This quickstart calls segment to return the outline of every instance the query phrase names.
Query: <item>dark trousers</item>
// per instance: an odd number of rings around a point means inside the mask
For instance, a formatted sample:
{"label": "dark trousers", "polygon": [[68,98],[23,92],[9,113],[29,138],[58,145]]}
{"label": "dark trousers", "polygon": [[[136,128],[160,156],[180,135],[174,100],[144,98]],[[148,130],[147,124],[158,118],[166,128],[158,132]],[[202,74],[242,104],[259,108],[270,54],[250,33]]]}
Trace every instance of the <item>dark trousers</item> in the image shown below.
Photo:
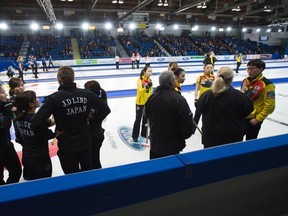
{"label": "dark trousers", "polygon": [[238,71],[241,65],[241,62],[237,62],[236,73],[238,73]]}
{"label": "dark trousers", "polygon": [[45,61],[45,64],[44,62],[42,63],[43,69],[44,72],[45,70],[48,71],[47,65]]}
{"label": "dark trousers", "polygon": [[23,76],[23,71],[22,70],[18,70],[19,72],[19,76],[17,77],[21,79],[24,84],[25,82]]}
{"label": "dark trousers", "polygon": [[139,69],[140,60],[136,60],[137,69]]}
{"label": "dark trousers", "polygon": [[50,70],[50,65],[54,66],[52,67],[55,68],[53,62],[51,61],[49,61],[49,65],[48,66]]}
{"label": "dark trousers", "polygon": [[255,139],[258,137],[259,132],[261,128],[262,122],[258,123],[260,124],[255,125],[255,126],[250,123],[250,120],[252,119],[246,119],[245,122],[245,130],[246,140]]}
{"label": "dark trousers", "polygon": [[141,121],[142,120],[141,132],[141,136],[144,137],[146,137],[147,129],[147,121],[146,117],[143,116],[144,105],[136,105],[136,118],[133,127],[132,137],[133,139],[137,139],[139,136],[140,127]]}
{"label": "dark trousers", "polygon": [[91,152],[90,151],[84,152],[70,152],[68,151],[58,150],[58,152],[57,152],[60,162],[62,169],[65,174],[75,173],[83,171],[91,170],[92,168],[91,156]]}
{"label": "dark trousers", "polygon": [[135,61],[132,61],[132,69],[135,69]]}
{"label": "dark trousers", "polygon": [[51,177],[52,175],[52,165],[50,156],[47,154],[46,156],[36,157],[23,157],[22,162],[23,160],[23,175],[24,179],[29,180],[39,179],[42,178]]}
{"label": "dark trousers", "polygon": [[104,129],[101,129],[103,130],[96,133],[91,134],[92,141],[91,150],[91,155],[92,165],[93,169],[98,169],[102,168],[102,166],[100,160],[100,149],[104,140]]}
{"label": "dark trousers", "polygon": [[[199,111],[198,112],[196,108],[195,112],[194,119],[193,117],[194,123],[198,125],[201,115],[201,114]],[[192,133],[194,134],[196,129],[196,127],[197,126],[193,125]]]}
{"label": "dark trousers", "polygon": [[14,147],[13,143],[10,142],[10,143],[6,145],[1,147],[0,152],[0,185],[1,185],[5,184],[3,171],[4,173],[4,167],[6,168],[9,174],[6,184],[15,183],[19,182],[22,172],[20,161]]}
{"label": "dark trousers", "polygon": [[116,69],[119,69],[119,62],[116,62]]}

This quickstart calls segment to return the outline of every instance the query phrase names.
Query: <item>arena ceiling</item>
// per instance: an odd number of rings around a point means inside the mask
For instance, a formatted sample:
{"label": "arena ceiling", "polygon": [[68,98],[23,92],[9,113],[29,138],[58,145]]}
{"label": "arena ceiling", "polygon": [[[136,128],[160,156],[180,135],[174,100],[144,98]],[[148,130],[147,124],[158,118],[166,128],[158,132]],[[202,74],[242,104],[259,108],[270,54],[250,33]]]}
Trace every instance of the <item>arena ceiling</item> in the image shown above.
{"label": "arena ceiling", "polygon": [[[288,0],[162,0],[162,3],[167,2],[169,6],[158,6],[159,0],[123,0],[123,4],[113,4],[111,0],[23,0],[0,0],[0,21],[3,20],[13,23],[19,24],[33,20],[45,23],[60,21],[66,23],[72,23],[85,21],[94,22],[103,22],[109,20],[116,25],[131,21],[138,22],[146,22],[153,23],[160,22],[168,25],[176,23],[181,24],[193,24],[205,25],[210,24],[239,26],[244,25],[255,26],[266,25],[280,19],[286,19],[288,16]],[[205,8],[198,8],[204,4],[208,7]],[[264,12],[265,7],[272,11]]]}

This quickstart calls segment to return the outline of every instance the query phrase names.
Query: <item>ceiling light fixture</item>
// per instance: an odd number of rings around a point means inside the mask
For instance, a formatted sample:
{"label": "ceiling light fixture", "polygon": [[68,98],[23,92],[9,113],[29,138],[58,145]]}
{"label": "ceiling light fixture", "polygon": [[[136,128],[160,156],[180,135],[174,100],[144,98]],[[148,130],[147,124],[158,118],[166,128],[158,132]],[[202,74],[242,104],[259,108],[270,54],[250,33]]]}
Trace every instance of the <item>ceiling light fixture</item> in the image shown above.
{"label": "ceiling light fixture", "polygon": [[166,7],[169,5],[167,0],[165,0],[164,4],[162,5]]}
{"label": "ceiling light fixture", "polygon": [[206,3],[205,2],[202,4],[197,5],[197,9],[198,8],[206,9],[207,7]]}
{"label": "ceiling light fixture", "polygon": [[236,6],[238,7],[232,9],[232,11],[236,11],[237,12],[241,11],[241,10],[240,6]]}
{"label": "ceiling light fixture", "polygon": [[271,6],[266,5],[265,7],[264,5],[264,12],[271,12],[272,11],[270,7]]}
{"label": "ceiling light fixture", "polygon": [[168,6],[169,6],[168,0],[164,0],[164,4],[162,1],[163,0],[159,0],[158,4],[156,5],[161,6],[167,7]]}

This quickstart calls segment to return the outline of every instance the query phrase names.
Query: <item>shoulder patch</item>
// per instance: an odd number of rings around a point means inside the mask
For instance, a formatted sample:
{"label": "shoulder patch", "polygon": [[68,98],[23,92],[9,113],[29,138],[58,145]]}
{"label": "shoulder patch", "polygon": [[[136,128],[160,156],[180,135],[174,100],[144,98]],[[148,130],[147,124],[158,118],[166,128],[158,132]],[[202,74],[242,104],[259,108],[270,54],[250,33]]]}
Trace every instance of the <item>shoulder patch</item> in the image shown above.
{"label": "shoulder patch", "polygon": [[275,99],[275,92],[273,91],[268,91],[266,94],[266,98],[269,99]]}

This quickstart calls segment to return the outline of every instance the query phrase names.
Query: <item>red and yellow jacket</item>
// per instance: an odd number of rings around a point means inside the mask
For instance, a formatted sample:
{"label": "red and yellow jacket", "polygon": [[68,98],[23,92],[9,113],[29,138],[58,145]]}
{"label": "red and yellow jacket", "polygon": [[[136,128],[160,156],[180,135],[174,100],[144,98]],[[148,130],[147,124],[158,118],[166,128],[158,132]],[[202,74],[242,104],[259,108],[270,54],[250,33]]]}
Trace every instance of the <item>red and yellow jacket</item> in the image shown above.
{"label": "red and yellow jacket", "polygon": [[[137,89],[136,104],[139,105],[145,105],[145,104],[149,97],[152,93],[153,89],[152,80],[150,78],[148,79],[145,77],[143,76],[137,80]],[[151,83],[149,88],[146,86],[150,84],[148,83]]]}
{"label": "red and yellow jacket", "polygon": [[177,92],[181,92],[181,84],[177,81],[176,80],[176,85],[175,89]]}
{"label": "red and yellow jacket", "polygon": [[210,89],[211,89],[212,84],[215,79],[215,76],[211,74],[209,75],[208,76],[203,73],[203,74],[198,77],[197,76],[196,83],[200,84],[199,85],[199,93],[198,98],[206,91]]}
{"label": "red and yellow jacket", "polygon": [[252,113],[248,116],[247,115],[247,119],[254,118],[255,118],[259,121],[263,121],[266,117],[274,111],[275,107],[275,87],[272,82],[263,76],[263,74],[260,74],[259,76],[252,80],[249,78],[244,79],[241,85],[241,91],[245,93],[253,102],[254,109]]}

